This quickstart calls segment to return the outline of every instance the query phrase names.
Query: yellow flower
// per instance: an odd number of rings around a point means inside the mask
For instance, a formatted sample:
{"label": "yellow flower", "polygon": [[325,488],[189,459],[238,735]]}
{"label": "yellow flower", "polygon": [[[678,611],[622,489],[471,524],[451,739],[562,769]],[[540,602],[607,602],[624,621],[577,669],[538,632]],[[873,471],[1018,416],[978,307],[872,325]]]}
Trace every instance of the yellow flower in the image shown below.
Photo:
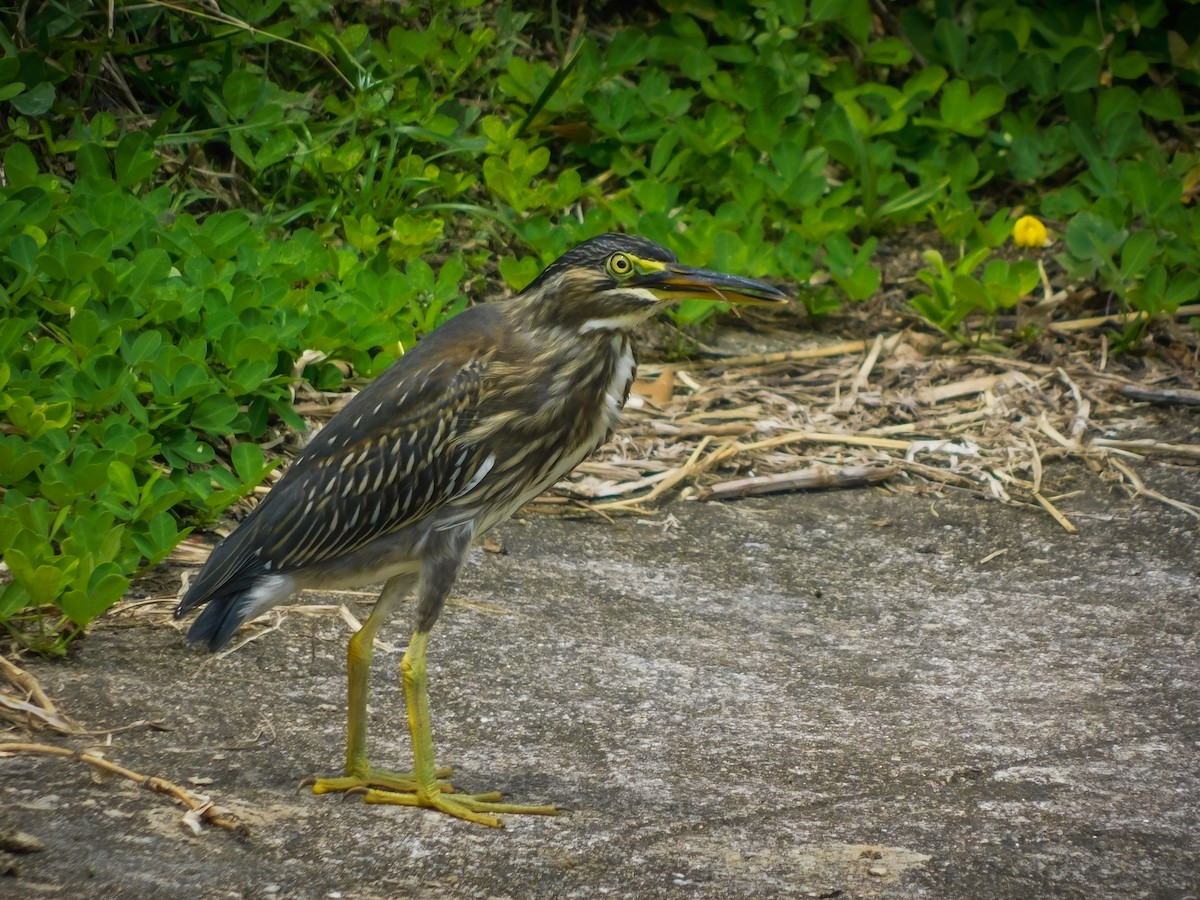
{"label": "yellow flower", "polygon": [[1013,228],[1012,235],[1014,241],[1018,247],[1041,248],[1046,244],[1048,237],[1046,226],[1035,216],[1027,215],[1017,220]]}

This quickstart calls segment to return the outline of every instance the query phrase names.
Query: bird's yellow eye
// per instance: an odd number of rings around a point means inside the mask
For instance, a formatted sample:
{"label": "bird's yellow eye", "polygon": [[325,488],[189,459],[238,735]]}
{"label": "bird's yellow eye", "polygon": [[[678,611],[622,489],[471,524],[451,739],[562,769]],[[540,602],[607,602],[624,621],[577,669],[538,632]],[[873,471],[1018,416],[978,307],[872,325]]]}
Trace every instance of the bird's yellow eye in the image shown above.
{"label": "bird's yellow eye", "polygon": [[607,266],[610,273],[619,277],[623,277],[632,273],[634,267],[631,258],[627,255],[623,253],[614,253],[608,260]]}

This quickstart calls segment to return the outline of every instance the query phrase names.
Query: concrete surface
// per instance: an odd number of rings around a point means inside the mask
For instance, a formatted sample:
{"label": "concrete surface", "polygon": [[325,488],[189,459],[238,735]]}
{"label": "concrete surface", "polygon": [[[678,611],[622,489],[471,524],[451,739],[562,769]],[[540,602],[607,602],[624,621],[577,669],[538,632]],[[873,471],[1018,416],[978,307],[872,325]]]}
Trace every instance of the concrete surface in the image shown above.
{"label": "concrete surface", "polygon": [[[497,832],[429,813],[295,791],[301,776],[335,772],[342,754],[345,624],[335,617],[289,616],[280,629],[221,661],[185,651],[180,634],[166,626],[115,620],[98,627],[71,663],[36,663],[31,668],[68,712],[93,729],[158,718],[172,729],[118,732],[105,752],[124,765],[198,787],[251,824],[249,841],[211,828],[194,837],[169,801],[116,779],[96,784],[79,763],[42,757],[0,758],[0,820],[42,838],[48,849],[20,858],[21,875],[0,879],[3,897],[971,897],[1196,897],[1200,878],[1200,688],[1197,684],[1200,571],[1195,520],[1161,506],[1092,493],[1060,501],[1083,531],[1070,537],[1046,515],[959,496],[915,496],[863,490],[666,507],[653,520],[561,521],[538,516],[497,529],[507,554],[475,553],[430,647],[435,738],[461,789],[501,788],[519,801],[558,803],[558,818],[513,817]],[[396,669],[408,626],[397,622],[378,658],[372,722],[372,761],[402,768],[408,755]]]}

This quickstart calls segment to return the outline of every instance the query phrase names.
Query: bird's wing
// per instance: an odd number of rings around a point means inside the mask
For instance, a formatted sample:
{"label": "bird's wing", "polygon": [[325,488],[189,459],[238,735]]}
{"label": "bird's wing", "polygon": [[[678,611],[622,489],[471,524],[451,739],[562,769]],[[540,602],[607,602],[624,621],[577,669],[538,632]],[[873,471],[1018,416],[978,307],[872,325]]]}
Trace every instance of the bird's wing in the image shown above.
{"label": "bird's wing", "polygon": [[484,376],[493,346],[488,334],[488,316],[470,315],[488,310],[486,306],[467,311],[423,341],[355,397],[323,427],[246,521],[218,546],[183,598],[178,611],[179,615],[216,594],[247,587],[262,575],[283,574],[338,557],[426,516],[476,483],[491,464],[486,451],[461,437],[471,429],[484,389]]}

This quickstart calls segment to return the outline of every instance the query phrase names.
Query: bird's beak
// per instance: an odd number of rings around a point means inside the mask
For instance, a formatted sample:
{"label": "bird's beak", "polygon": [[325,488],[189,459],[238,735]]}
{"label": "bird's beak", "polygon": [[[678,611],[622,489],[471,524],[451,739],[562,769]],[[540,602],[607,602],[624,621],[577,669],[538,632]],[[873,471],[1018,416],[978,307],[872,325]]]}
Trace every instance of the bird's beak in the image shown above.
{"label": "bird's beak", "polygon": [[661,264],[662,268],[639,275],[635,280],[637,286],[648,289],[664,301],[671,302],[686,299],[702,299],[748,305],[774,305],[788,301],[788,297],[775,288],[760,282],[714,271],[671,263]]}

